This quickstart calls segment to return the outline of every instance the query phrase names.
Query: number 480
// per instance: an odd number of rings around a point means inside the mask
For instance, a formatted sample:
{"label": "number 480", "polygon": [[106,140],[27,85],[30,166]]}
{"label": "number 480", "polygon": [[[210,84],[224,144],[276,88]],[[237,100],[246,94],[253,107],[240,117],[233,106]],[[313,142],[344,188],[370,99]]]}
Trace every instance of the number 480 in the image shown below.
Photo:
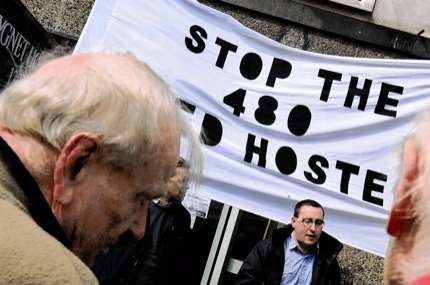
{"label": "number 480", "polygon": [[[287,125],[290,132],[297,136],[301,136],[306,133],[310,125],[312,115],[308,107],[303,105],[296,105],[290,112],[288,116],[288,121]],[[273,97],[265,95],[259,98],[258,105],[259,107],[255,110],[254,115],[256,121],[263,125],[271,125],[276,121],[276,116],[274,112],[278,107],[278,101]],[[233,115],[240,117],[240,114],[245,112],[244,100],[246,95],[246,90],[242,89],[239,89],[227,95],[223,98],[223,102],[227,105],[233,108]]]}

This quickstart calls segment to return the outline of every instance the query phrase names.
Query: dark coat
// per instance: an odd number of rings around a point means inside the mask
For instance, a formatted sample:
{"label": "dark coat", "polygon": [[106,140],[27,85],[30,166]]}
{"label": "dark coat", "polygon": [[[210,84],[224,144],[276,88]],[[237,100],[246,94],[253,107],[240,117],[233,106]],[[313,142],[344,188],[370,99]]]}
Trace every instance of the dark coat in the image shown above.
{"label": "dark coat", "polygon": [[123,235],[119,241],[110,251],[106,256],[101,256],[97,259],[93,270],[98,278],[101,285],[152,285],[189,284],[188,279],[192,276],[191,271],[194,269],[189,266],[190,262],[187,260],[190,256],[189,239],[191,218],[189,213],[179,202],[171,203],[169,207],[163,208],[152,202],[150,206],[146,232],[144,239],[136,242],[130,234]]}
{"label": "dark coat", "polygon": [[191,218],[187,210],[179,203],[174,203],[164,209],[153,202],[150,207],[150,225],[148,234],[149,238],[143,252],[138,258],[138,262],[135,267],[134,278],[130,284],[149,285],[189,284],[188,279],[192,275],[186,271],[192,270],[189,266],[188,258],[190,249],[188,242],[189,238]]}
{"label": "dark coat", "polygon": [[[292,226],[288,225],[287,227],[274,231],[272,238],[267,240],[262,241],[254,247],[245,260],[238,274],[236,285],[279,285],[281,282],[285,259],[284,246],[284,242],[291,234],[293,230]],[[336,258],[343,246],[337,239],[323,232],[318,242],[319,248],[315,258],[313,269],[311,285],[335,285],[340,284],[340,272],[338,263]]]}
{"label": "dark coat", "polygon": [[147,239],[146,234],[144,239],[140,241],[136,240],[131,232],[126,232],[125,234],[121,235],[117,243],[109,250],[108,254],[98,256],[92,269],[98,280],[101,285],[124,285],[129,284],[129,281],[131,273],[134,269],[139,253],[142,251]]}

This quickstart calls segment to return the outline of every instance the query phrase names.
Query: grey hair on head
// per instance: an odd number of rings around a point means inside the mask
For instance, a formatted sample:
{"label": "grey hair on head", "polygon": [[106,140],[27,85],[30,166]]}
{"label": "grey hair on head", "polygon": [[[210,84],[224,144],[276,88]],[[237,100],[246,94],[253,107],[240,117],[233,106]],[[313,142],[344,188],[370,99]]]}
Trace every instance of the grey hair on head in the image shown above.
{"label": "grey hair on head", "polygon": [[[122,168],[129,168],[140,157],[151,152],[156,145],[164,138],[167,129],[175,129],[188,139],[188,161],[196,173],[201,174],[202,158],[199,139],[191,124],[187,120],[177,104],[175,98],[166,83],[147,65],[130,53],[94,53],[56,56],[65,50],[59,49],[41,56],[39,63],[33,66],[27,66],[19,78],[2,91],[0,95],[0,125],[38,140],[54,151],[59,151],[75,132],[88,132],[96,134],[102,138],[103,150],[107,153],[103,157],[110,163]],[[57,65],[51,65],[55,61]]]}

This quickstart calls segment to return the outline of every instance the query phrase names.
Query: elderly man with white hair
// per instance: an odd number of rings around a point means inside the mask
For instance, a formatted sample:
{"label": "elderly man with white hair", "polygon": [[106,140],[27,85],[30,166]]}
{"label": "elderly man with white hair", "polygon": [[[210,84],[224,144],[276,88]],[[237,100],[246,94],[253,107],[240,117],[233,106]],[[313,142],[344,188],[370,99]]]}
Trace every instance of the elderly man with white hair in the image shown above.
{"label": "elderly man with white hair", "polygon": [[391,237],[390,243],[385,261],[384,284],[400,285],[404,284],[411,285],[419,285],[430,284],[430,261],[429,257],[430,253],[430,225],[429,221],[430,215],[430,150],[429,146],[430,140],[430,113],[426,113],[423,117],[415,130],[409,137],[404,144],[403,160],[403,171],[396,188],[395,195],[387,226],[387,231]]}
{"label": "elderly man with white hair", "polygon": [[0,284],[97,284],[96,279],[86,265],[91,266],[96,256],[107,249],[126,231],[130,231],[140,239],[144,234],[147,208],[151,200],[164,194],[165,185],[174,172],[179,155],[179,139],[181,132],[189,139],[189,160],[192,165],[200,165],[199,138],[191,131],[167,86],[150,68],[130,54],[120,54],[100,52],[65,56],[45,62],[3,90],[0,96]]}

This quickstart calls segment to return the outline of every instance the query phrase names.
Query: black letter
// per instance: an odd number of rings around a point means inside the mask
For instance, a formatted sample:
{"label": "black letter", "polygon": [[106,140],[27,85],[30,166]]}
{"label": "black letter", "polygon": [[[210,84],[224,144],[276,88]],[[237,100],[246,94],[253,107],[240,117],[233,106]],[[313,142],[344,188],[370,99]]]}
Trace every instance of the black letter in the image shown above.
{"label": "black letter", "polygon": [[295,136],[300,136],[304,135],[307,131],[310,125],[312,115],[308,107],[303,105],[297,105],[291,110],[289,115],[288,118],[288,128],[292,134],[297,135]]}
{"label": "black letter", "polygon": [[385,83],[382,83],[381,88],[380,94],[375,109],[375,113],[378,114],[394,117],[396,117],[396,110],[389,110],[385,109],[385,106],[388,105],[395,107],[397,107],[398,103],[398,99],[389,98],[388,95],[390,92],[397,93],[401,95],[402,95],[404,88],[400,86],[393,85]]}
{"label": "black letter", "polygon": [[221,122],[215,117],[209,114],[205,114],[202,124],[202,127],[200,135],[202,140],[204,144],[209,146],[213,146],[217,145],[221,141],[223,130],[223,128]]}
{"label": "black letter", "polygon": [[186,37],[185,40],[186,47],[191,51],[195,53],[200,53],[204,51],[205,47],[205,43],[203,39],[201,38],[207,39],[207,34],[205,30],[201,27],[196,25],[194,25],[190,27],[190,34],[193,38],[195,41],[196,45],[194,45],[193,40],[190,38]]}
{"label": "black letter", "polygon": [[182,110],[192,114],[195,112],[196,106],[183,100],[184,99],[179,99],[180,105]]}
{"label": "black letter", "polygon": [[375,179],[386,182],[387,180],[387,175],[371,170],[368,170],[366,174],[365,183],[363,191],[363,200],[380,206],[383,206],[383,199],[372,196],[372,191],[377,191],[375,192],[383,193],[384,189],[384,186],[379,184],[374,183]]}
{"label": "black letter", "polygon": [[292,65],[287,61],[278,58],[274,58],[269,74],[267,79],[266,86],[273,87],[274,87],[276,79],[279,78],[283,79],[287,78],[290,74],[292,69]]}
{"label": "black letter", "polygon": [[325,79],[320,98],[320,100],[327,102],[333,81],[333,80],[340,81],[342,77],[342,73],[333,72],[328,70],[320,69],[318,75],[318,77],[323,78]]}
{"label": "black letter", "polygon": [[247,91],[243,89],[239,89],[227,95],[223,98],[223,102],[227,105],[231,106],[233,109],[233,114],[239,117],[241,113],[245,113],[245,107],[243,104],[245,98],[246,92]]}
{"label": "black letter", "polygon": [[340,187],[341,192],[345,194],[349,194],[348,193],[349,182],[351,174],[353,174],[358,175],[359,171],[359,166],[347,163],[348,162],[337,161],[336,166],[336,168],[342,170],[341,184]]}
{"label": "black letter", "polygon": [[242,58],[240,64],[240,71],[241,75],[247,79],[252,80],[256,79],[259,75],[261,72],[263,63],[261,58],[258,54],[254,53],[246,53]]}
{"label": "black letter", "polygon": [[361,89],[357,88],[358,78],[353,76],[351,79],[346,99],[345,98],[344,106],[347,107],[351,108],[353,102],[354,96],[359,96],[359,102],[358,109],[364,111],[366,106],[372,82],[372,80],[366,79],[364,84],[363,89]]}
{"label": "black letter", "polygon": [[216,66],[222,69],[223,68],[229,51],[236,52],[236,51],[238,47],[237,46],[218,37],[217,38],[215,42],[217,45],[221,46],[221,48],[216,62]]}
{"label": "black letter", "polygon": [[279,171],[284,174],[289,175],[287,174],[292,174],[296,170],[297,164],[297,157],[293,149],[289,147],[283,146],[277,151],[276,156],[276,164]]}
{"label": "black letter", "polygon": [[246,152],[245,156],[244,161],[249,163],[252,161],[253,153],[258,154],[259,156],[258,166],[265,168],[266,162],[266,157],[268,144],[268,140],[263,138],[261,140],[261,147],[255,146],[255,139],[256,139],[255,135],[249,133],[246,148]]}
{"label": "black letter", "polygon": [[309,166],[317,176],[315,179],[310,172],[305,171],[304,174],[306,179],[311,182],[315,184],[320,184],[318,185],[325,183],[326,179],[326,175],[323,169],[321,168],[328,168],[329,164],[326,158],[322,156],[318,155],[312,155],[309,160],[308,163]]}

